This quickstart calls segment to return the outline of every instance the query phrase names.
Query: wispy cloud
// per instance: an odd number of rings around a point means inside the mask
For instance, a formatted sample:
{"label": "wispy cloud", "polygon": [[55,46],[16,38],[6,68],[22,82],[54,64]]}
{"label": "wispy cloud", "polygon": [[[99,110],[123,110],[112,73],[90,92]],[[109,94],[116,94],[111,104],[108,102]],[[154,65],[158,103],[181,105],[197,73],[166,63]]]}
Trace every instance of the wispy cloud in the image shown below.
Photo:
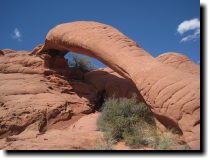
{"label": "wispy cloud", "polygon": [[183,38],[182,38],[180,42],[185,42],[189,41],[194,40],[200,37],[200,30],[201,29],[197,30],[191,35],[186,36]]}
{"label": "wispy cloud", "polygon": [[13,31],[12,35],[11,35],[13,39],[15,39],[19,42],[20,42],[23,40],[21,39],[22,35],[18,28],[15,28]]}
{"label": "wispy cloud", "polygon": [[198,18],[194,18],[194,19],[184,21],[178,25],[177,31],[182,37],[183,35],[183,34],[189,31],[193,31],[193,34],[188,35],[183,37],[180,41],[181,42],[185,42],[193,40],[195,40],[200,37],[200,20]]}

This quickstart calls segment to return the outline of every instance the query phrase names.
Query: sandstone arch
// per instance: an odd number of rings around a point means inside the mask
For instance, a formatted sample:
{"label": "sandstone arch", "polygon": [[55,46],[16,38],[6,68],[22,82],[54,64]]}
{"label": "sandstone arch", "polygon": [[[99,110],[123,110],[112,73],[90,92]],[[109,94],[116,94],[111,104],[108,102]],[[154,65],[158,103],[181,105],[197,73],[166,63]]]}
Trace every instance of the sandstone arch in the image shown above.
{"label": "sandstone arch", "polygon": [[185,72],[163,64],[154,58],[136,43],[111,26],[95,22],[73,22],[72,23],[60,24],[48,32],[44,46],[35,49],[32,53],[40,54],[44,51],[52,49],[58,50],[61,54],[67,51],[72,51],[77,52],[96,58],[107,65],[122,76],[133,81],[136,86],[148,105],[150,106],[153,113],[163,121],[169,120],[179,127],[183,133],[186,141],[193,149],[200,149],[200,79],[198,75]]}

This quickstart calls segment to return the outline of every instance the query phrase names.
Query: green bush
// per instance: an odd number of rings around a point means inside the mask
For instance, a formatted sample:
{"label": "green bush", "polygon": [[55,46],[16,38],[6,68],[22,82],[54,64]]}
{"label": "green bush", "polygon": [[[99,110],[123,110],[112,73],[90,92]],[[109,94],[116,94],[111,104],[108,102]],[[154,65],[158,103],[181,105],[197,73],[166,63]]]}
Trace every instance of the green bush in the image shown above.
{"label": "green bush", "polygon": [[68,61],[68,62],[69,67],[77,68],[84,72],[87,72],[95,69],[97,68],[93,65],[88,57],[83,57],[76,54],[72,54],[72,59]]}
{"label": "green bush", "polygon": [[170,137],[164,135],[163,134],[160,138],[158,146],[158,148],[164,150],[168,150],[172,149],[172,147],[174,144],[173,139]]}
{"label": "green bush", "polygon": [[113,144],[119,141],[124,141],[126,145],[130,146],[132,148],[147,147],[151,147],[155,149],[168,150],[178,149],[179,150],[185,150],[190,149],[185,143],[181,143],[179,135],[175,129],[167,130],[162,134],[156,127],[154,118],[150,110],[145,103],[138,103],[134,95],[131,99],[123,98],[110,98],[106,99],[100,111],[102,111],[97,123],[99,130],[104,131],[104,140],[109,144]]}
{"label": "green bush", "polygon": [[157,139],[155,138],[156,136],[156,131],[155,122],[150,110],[149,109],[146,105],[145,103],[138,103],[134,95],[131,99],[123,98],[115,99],[117,98],[110,98],[106,100],[102,107],[102,113],[98,121],[98,126],[100,130],[104,131],[104,136],[106,140],[109,140],[117,142],[117,141],[124,140],[126,144],[130,146],[135,148],[143,146],[154,146],[156,143]]}

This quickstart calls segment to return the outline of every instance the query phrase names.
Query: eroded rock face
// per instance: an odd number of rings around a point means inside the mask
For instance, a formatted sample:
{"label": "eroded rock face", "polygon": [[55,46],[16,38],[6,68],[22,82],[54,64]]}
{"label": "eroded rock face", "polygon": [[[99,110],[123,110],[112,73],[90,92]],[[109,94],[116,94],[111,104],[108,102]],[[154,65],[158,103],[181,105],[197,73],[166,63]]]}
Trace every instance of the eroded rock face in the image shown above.
{"label": "eroded rock face", "polygon": [[[9,150],[14,149],[82,149],[94,149],[98,144],[102,137],[102,133],[97,130],[96,124],[98,113],[90,114],[94,111],[94,107],[97,103],[100,92],[99,88],[96,86],[92,86],[93,80],[89,81],[83,81],[84,77],[84,73],[76,69],[68,68],[67,63],[63,56],[58,55],[52,51],[48,54],[43,54],[39,56],[35,56],[26,51],[13,51],[9,53],[3,54],[0,60],[0,143],[0,149],[5,149]],[[129,84],[129,82],[115,73],[112,75],[108,72],[107,75],[110,84],[105,88],[110,91],[110,97],[116,82],[115,78],[123,81],[123,84]],[[128,86],[126,91],[122,95],[123,90],[117,90],[116,94],[120,96],[126,96],[130,94],[134,91],[131,86]],[[104,82],[103,77],[97,80]],[[114,72],[107,68],[106,71],[107,71]],[[57,139],[62,139],[61,141],[57,142]]]}
{"label": "eroded rock face", "polygon": [[[91,84],[92,85],[96,88],[98,92],[105,92],[106,96],[111,97],[113,96],[118,97],[125,97],[129,98],[133,95],[137,95],[140,101],[144,101],[143,97],[140,95],[138,90],[133,82],[121,76],[110,68],[106,67],[108,68],[103,68],[95,70],[89,72],[84,75],[84,78],[86,82]],[[168,52],[169,53],[160,54],[156,59],[162,63],[185,72],[194,74],[198,76],[200,76],[200,66],[194,63],[188,58],[180,53]]]}
{"label": "eroded rock face", "polygon": [[15,52],[14,50],[10,49],[4,49],[0,51],[5,54]]}
{"label": "eroded rock face", "polygon": [[[40,55],[40,57],[34,56],[28,52],[24,51],[13,51],[7,54],[3,54],[0,60],[0,69],[1,73],[0,79],[1,85],[0,85],[1,127],[0,133],[2,137],[8,137],[1,140],[0,149],[23,149],[23,143],[26,144],[28,149],[81,149],[94,147],[101,138],[101,132],[95,132],[97,116],[93,115],[89,116],[78,121],[74,121],[79,117],[83,117],[84,114],[88,114],[92,112],[95,104],[98,105],[97,101],[102,91],[106,91],[106,96],[127,97],[131,97],[133,93],[138,94],[138,90],[132,82],[124,78],[109,68],[96,70],[85,74],[74,69],[69,69],[64,58],[55,52]],[[65,141],[66,139],[59,144],[54,146],[53,136],[61,137],[65,135],[67,139],[71,139],[72,145],[68,146]],[[81,126],[84,123],[88,122],[90,129],[86,131],[87,127],[83,127],[83,131],[79,132],[78,129],[81,131]],[[84,139],[81,138],[79,142],[75,135],[80,135],[84,137]],[[85,136],[88,134],[95,134],[94,138]],[[67,132],[75,132],[67,136],[66,128],[69,128]],[[177,60],[176,56],[172,55],[171,60]],[[41,132],[45,132],[44,136],[39,136]],[[94,123],[90,123],[91,120],[92,118]],[[40,145],[45,142],[46,145]],[[81,80],[85,79],[85,82]],[[5,147],[9,145],[11,147]],[[91,130],[91,125],[93,129]]]}
{"label": "eroded rock face", "polygon": [[4,52],[0,50],[0,56],[3,56],[4,54]]}
{"label": "eroded rock face", "polygon": [[133,81],[141,95],[142,95],[147,104],[151,107],[152,112],[163,122],[171,122],[168,124],[180,129],[189,145],[194,149],[200,149],[200,77],[194,74],[179,70],[173,67],[170,67],[154,58],[147,52],[141,48],[133,41],[111,26],[95,22],[74,22],[59,25],[48,32],[46,39],[45,44],[33,53],[39,55],[47,51],[54,49],[61,53],[64,53],[70,51],[78,52],[98,59],[107,65],[122,76]]}
{"label": "eroded rock face", "polygon": [[18,134],[25,130],[30,125],[34,124],[37,132],[44,132],[52,125],[60,121],[68,120],[77,115],[82,114],[88,114],[93,112],[93,106],[95,102],[96,93],[94,88],[81,81],[73,80],[69,81],[71,75],[69,72],[67,64],[64,58],[47,55],[42,55],[42,58],[30,55],[30,52],[22,51],[12,51],[14,52],[7,53],[0,57],[0,137],[3,138],[9,136]]}
{"label": "eroded rock face", "polygon": [[97,148],[102,137],[102,133],[101,132],[97,130],[96,122],[99,115],[99,113],[91,113],[91,114],[79,117],[75,116],[77,120],[71,125],[67,126],[64,126],[64,124],[59,124],[62,126],[57,125],[50,128],[44,133],[46,134],[40,134],[34,129],[34,125],[33,124],[27,127],[25,131],[18,135],[11,136],[6,139],[0,139],[0,149],[11,150],[76,150],[99,149],[101,148]]}
{"label": "eroded rock face", "polygon": [[134,95],[138,96],[138,98],[140,101],[144,101],[142,97],[139,93],[136,87],[133,83],[133,82],[126,79],[121,76],[109,68],[104,68],[100,69],[94,70],[85,74],[84,78],[86,82],[92,85],[96,88],[98,92],[102,93],[105,97],[103,98],[110,97],[125,97],[130,98]]}
{"label": "eroded rock face", "polygon": [[156,58],[157,60],[165,64],[169,64],[168,65],[185,72],[193,74],[198,76],[199,78],[200,76],[200,65],[194,63],[187,57],[181,54],[172,52],[169,52],[161,54],[157,57]]}

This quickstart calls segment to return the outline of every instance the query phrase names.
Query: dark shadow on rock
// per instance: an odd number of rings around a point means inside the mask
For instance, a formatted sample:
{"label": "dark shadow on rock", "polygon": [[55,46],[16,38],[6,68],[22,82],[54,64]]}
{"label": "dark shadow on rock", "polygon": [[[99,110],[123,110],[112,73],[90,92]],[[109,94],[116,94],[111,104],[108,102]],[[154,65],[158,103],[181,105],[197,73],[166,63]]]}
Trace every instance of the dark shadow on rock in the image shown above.
{"label": "dark shadow on rock", "polygon": [[[88,72],[83,72],[76,68],[69,68],[68,63],[68,62],[63,56],[63,55],[53,51],[53,53],[49,52],[47,54],[45,53],[41,55],[45,61],[45,67],[49,69],[49,71],[46,71],[46,76],[55,75],[60,78],[64,80],[69,82],[69,86],[70,84],[73,89],[71,91],[76,93],[79,97],[83,97],[89,100],[92,105],[93,103],[93,106],[99,105],[101,106],[105,98],[110,97],[117,97],[115,98],[124,97],[130,98],[134,94],[136,95],[138,100],[144,102],[143,98],[138,91],[135,85],[132,81],[119,77],[106,71],[96,70]],[[89,75],[94,75],[94,79],[88,79]],[[68,88],[67,90],[62,93],[68,93]]]}
{"label": "dark shadow on rock", "polygon": [[171,119],[163,115],[155,114],[153,112],[153,114],[158,121],[162,123],[160,124],[163,124],[166,128],[170,130],[171,128],[171,130],[175,130],[176,132],[177,133],[182,135],[183,134],[177,123],[176,123]]}
{"label": "dark shadow on rock", "polygon": [[114,73],[114,71],[110,72],[101,70],[95,70],[85,74],[85,81],[95,87],[97,91],[102,92],[106,91],[106,97],[114,97],[119,98],[123,97],[130,98],[134,95],[136,95],[138,100],[142,102],[145,102],[134,83],[130,80],[123,78],[112,73]]}

